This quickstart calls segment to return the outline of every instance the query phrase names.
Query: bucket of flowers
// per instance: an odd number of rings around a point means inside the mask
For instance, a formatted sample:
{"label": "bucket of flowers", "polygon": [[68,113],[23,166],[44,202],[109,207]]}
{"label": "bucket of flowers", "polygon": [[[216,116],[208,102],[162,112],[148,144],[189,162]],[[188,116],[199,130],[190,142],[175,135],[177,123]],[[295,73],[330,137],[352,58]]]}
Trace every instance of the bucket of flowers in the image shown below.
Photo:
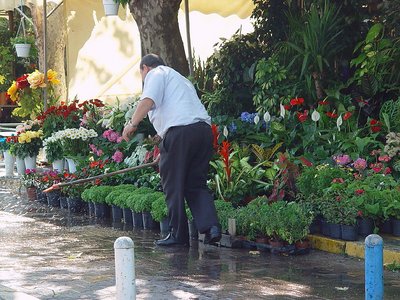
{"label": "bucket of flowers", "polygon": [[17,157],[24,158],[25,164],[26,169],[36,169],[36,158],[42,145],[42,130],[33,131],[29,130],[24,132],[23,132],[18,135],[18,143],[13,143],[10,148],[10,152]]}
{"label": "bucket of flowers", "polygon": [[21,177],[21,182],[22,184],[26,189],[28,200],[36,200],[37,198],[36,189],[37,191],[38,180],[39,178],[36,169],[26,169],[24,174]]}

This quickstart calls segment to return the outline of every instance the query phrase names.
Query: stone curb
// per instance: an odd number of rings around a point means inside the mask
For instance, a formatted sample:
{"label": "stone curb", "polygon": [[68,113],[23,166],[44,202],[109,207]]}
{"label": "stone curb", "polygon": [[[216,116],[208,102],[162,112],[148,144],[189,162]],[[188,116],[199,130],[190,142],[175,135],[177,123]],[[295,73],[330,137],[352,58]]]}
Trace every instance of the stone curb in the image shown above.
{"label": "stone curb", "polygon": [[[344,254],[350,256],[364,259],[364,240],[358,241],[346,241],[334,239],[328,237],[316,235],[309,235],[308,237],[311,243],[312,248],[319,250],[328,252],[336,254]],[[388,264],[396,262],[400,264],[400,249],[390,243],[391,240],[395,241],[399,241],[399,239],[393,238],[386,238],[383,236],[384,240],[384,244],[383,255],[384,264]]]}

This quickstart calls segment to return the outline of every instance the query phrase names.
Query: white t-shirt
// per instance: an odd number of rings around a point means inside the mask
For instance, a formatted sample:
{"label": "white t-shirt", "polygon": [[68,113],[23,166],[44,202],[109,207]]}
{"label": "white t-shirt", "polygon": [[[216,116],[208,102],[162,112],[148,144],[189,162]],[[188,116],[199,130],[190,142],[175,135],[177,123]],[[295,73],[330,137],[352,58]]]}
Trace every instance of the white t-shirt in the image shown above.
{"label": "white t-shirt", "polygon": [[152,99],[155,103],[148,115],[151,122],[160,137],[163,137],[169,128],[175,126],[187,125],[202,121],[211,124],[211,119],[197,95],[193,84],[186,78],[172,68],[165,66],[158,66],[148,72],[145,78],[143,91],[141,99],[148,98]]}

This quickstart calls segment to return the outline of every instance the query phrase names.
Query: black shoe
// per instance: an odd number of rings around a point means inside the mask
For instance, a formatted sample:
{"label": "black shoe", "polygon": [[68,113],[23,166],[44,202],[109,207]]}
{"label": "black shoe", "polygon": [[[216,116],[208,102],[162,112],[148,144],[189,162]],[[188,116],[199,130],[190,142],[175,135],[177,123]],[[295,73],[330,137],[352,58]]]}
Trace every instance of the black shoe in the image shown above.
{"label": "black shoe", "polygon": [[220,241],[222,236],[221,234],[221,230],[219,226],[213,225],[205,234],[203,243],[206,244],[214,244]]}
{"label": "black shoe", "polygon": [[172,233],[169,233],[166,238],[159,240],[155,241],[155,244],[158,246],[189,246],[189,244],[188,243],[182,242],[176,239]]}

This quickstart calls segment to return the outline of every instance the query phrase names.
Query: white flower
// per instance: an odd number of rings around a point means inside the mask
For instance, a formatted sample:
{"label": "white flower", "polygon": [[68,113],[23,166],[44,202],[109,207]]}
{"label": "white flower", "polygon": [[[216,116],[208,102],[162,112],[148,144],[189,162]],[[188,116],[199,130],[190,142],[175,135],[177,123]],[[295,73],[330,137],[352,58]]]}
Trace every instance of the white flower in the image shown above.
{"label": "white flower", "polygon": [[258,113],[254,118],[254,122],[257,126],[258,122],[259,124],[260,118],[258,115]]}
{"label": "white flower", "polygon": [[317,111],[315,109],[311,116],[311,119],[315,122],[317,122],[320,118],[320,113]]}
{"label": "white flower", "polygon": [[271,120],[271,116],[269,112],[267,111],[264,115],[263,117],[265,122],[267,123]]}
{"label": "white flower", "polygon": [[223,134],[225,137],[226,138],[227,138],[229,133],[227,128],[225,125],[223,129]]}
{"label": "white flower", "polygon": [[283,119],[285,116],[285,109],[283,105],[282,104],[281,102],[280,107],[280,115]]}
{"label": "white flower", "polygon": [[337,122],[336,120],[338,130],[340,131],[340,127],[343,123],[342,115],[340,115],[337,120]]}

